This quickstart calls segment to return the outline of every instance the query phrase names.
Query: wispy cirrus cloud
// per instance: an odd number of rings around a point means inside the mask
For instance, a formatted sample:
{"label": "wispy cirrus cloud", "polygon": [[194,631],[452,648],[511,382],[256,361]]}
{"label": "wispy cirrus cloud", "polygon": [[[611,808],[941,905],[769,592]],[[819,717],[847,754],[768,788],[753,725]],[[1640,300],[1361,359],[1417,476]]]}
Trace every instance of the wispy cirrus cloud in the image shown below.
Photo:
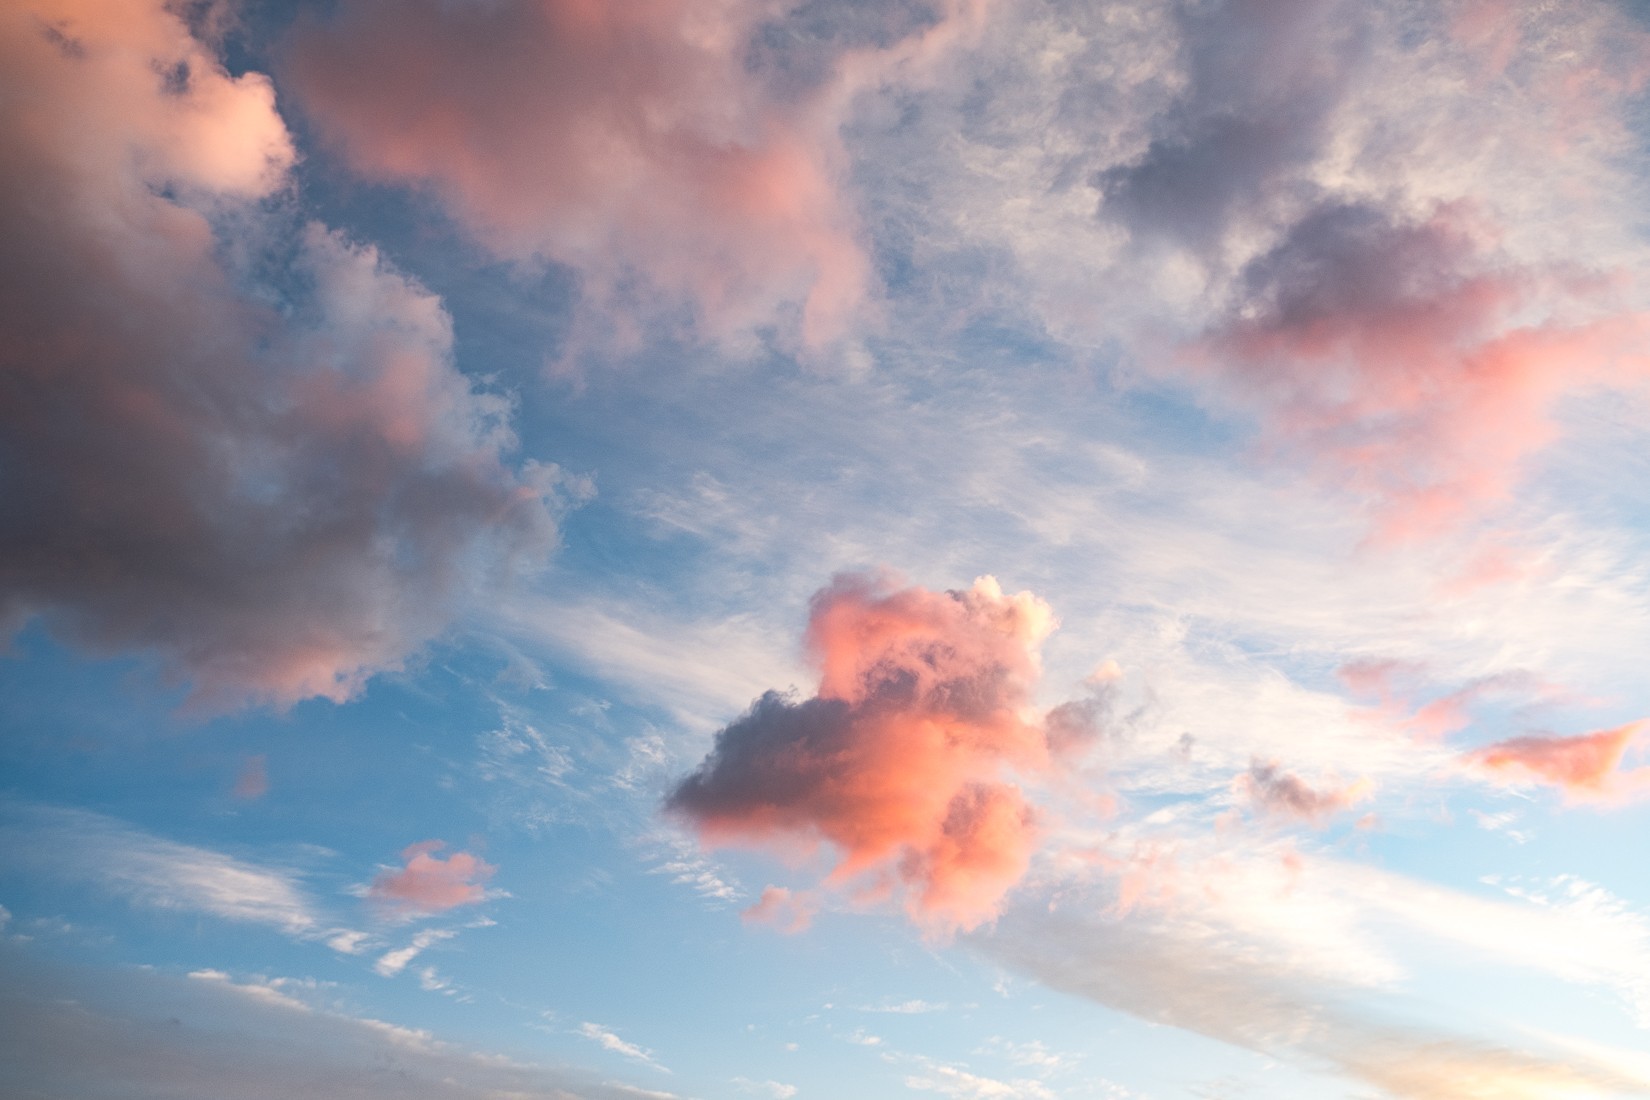
{"label": "wispy cirrus cloud", "polygon": [[576,1029],[575,1033],[600,1045],[603,1049],[667,1074],[671,1072],[667,1067],[658,1062],[653,1053],[623,1039],[611,1029],[596,1023],[585,1021]]}
{"label": "wispy cirrus cloud", "polygon": [[214,850],[164,839],[109,817],[84,810],[26,805],[2,829],[12,837],[11,854],[44,872],[93,882],[111,893],[148,908],[204,913],[229,921],[270,926],[289,935],[308,936],[322,933],[326,926],[318,908],[293,870],[240,859]]}

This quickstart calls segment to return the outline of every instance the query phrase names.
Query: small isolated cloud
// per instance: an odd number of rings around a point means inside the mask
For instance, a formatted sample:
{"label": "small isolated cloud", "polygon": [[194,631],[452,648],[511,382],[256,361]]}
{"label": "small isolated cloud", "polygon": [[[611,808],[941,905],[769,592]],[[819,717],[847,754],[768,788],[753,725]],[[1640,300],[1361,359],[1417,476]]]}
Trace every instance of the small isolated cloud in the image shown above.
{"label": "small isolated cloud", "polygon": [[757,1081],[743,1077],[732,1078],[732,1083],[742,1091],[756,1095],[770,1097],[774,1100],[791,1100],[799,1091],[796,1086],[773,1080]]}
{"label": "small isolated cloud", "polygon": [[1258,760],[1252,762],[1248,771],[1239,777],[1236,784],[1258,808],[1268,813],[1294,817],[1315,822],[1348,808],[1367,794],[1370,785],[1365,781],[1343,787],[1324,789],[1314,788],[1294,774],[1284,771],[1275,763],[1265,763]]}
{"label": "small isolated cloud", "polygon": [[394,977],[400,974],[416,956],[435,944],[455,937],[457,933],[451,930],[437,929],[428,929],[416,934],[407,946],[387,952],[378,959],[374,965],[374,970],[383,977]]}
{"label": "small isolated cloud", "polygon": [[795,894],[787,888],[770,885],[764,888],[757,902],[742,911],[741,916],[747,923],[770,925],[787,934],[800,932],[808,928],[818,906],[818,900],[809,894]]}
{"label": "small isolated cloud", "polygon": [[604,1049],[645,1065],[660,1072],[669,1073],[669,1069],[658,1062],[652,1052],[624,1040],[610,1029],[598,1024],[585,1021],[576,1030],[576,1034],[596,1042]]}
{"label": "small isolated cloud", "polygon": [[409,846],[401,855],[407,864],[400,870],[379,875],[368,890],[368,896],[406,913],[433,913],[483,901],[487,895],[483,884],[497,869],[469,853],[460,851],[444,859],[433,854],[446,846],[443,841],[431,840]]}
{"label": "small isolated cloud", "polygon": [[1471,752],[1466,758],[1469,768],[1504,781],[1541,783],[1559,788],[1571,800],[1610,804],[1650,793],[1650,766],[1628,769],[1620,768],[1626,753],[1650,724],[1642,720],[1611,729],[1570,737],[1525,736],[1499,742]]}
{"label": "small isolated cloud", "polygon": [[806,645],[821,673],[816,694],[802,701],[770,691],[718,735],[712,753],[668,796],[667,808],[694,825],[705,844],[759,844],[797,855],[825,841],[838,855],[826,885],[852,889],[861,901],[902,893],[909,915],[936,934],[975,927],[993,917],[1003,897],[1025,872],[1038,834],[1034,811],[1010,776],[1047,773],[1056,752],[1030,703],[1039,672],[1038,647],[1056,623],[1048,606],[1030,593],[1007,594],[988,576],[964,591],[936,592],[918,587],[896,588],[888,577],[841,575],[813,598]]}
{"label": "small isolated cloud", "polygon": [[369,933],[363,931],[347,929],[338,929],[328,934],[324,941],[329,948],[342,954],[356,955],[364,952],[366,942],[371,939]]}
{"label": "small isolated cloud", "polygon": [[237,778],[233,791],[236,797],[245,800],[255,800],[262,797],[268,792],[267,756],[260,754],[248,758]]}

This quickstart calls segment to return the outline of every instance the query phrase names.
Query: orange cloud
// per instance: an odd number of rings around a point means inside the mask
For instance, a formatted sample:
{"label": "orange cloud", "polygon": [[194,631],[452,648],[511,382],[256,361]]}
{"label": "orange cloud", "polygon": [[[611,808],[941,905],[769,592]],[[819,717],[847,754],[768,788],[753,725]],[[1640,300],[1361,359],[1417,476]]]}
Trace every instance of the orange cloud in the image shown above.
{"label": "orange cloud", "polygon": [[1037,649],[1056,623],[1047,605],[1029,593],[1006,596],[993,578],[983,577],[966,591],[941,593],[917,587],[894,589],[887,578],[844,574],[814,597],[806,644],[821,672],[817,694],[801,701],[770,691],[718,736],[712,753],[668,797],[668,808],[691,822],[708,845],[748,843],[794,851],[824,840],[838,856],[826,883],[853,889],[860,900],[901,893],[910,916],[937,934],[976,927],[994,916],[1004,895],[1025,873],[1038,836],[1034,811],[1010,776],[1046,773],[1053,759],[1071,748],[1066,730],[1054,747],[1030,700],[1039,671]]}
{"label": "orange cloud", "polygon": [[410,845],[401,855],[407,865],[400,870],[379,875],[370,887],[368,896],[409,912],[433,913],[484,900],[485,890],[481,883],[492,876],[496,869],[470,853],[459,851],[444,859],[431,854],[445,847],[444,842],[433,840]]}
{"label": "orange cloud", "polygon": [[1620,767],[1627,750],[1650,724],[1650,720],[1641,720],[1611,729],[1570,737],[1525,736],[1496,743],[1470,753],[1466,759],[1472,767],[1507,779],[1539,782],[1560,788],[1568,797],[1580,801],[1613,802],[1650,792],[1650,766],[1624,770]]}

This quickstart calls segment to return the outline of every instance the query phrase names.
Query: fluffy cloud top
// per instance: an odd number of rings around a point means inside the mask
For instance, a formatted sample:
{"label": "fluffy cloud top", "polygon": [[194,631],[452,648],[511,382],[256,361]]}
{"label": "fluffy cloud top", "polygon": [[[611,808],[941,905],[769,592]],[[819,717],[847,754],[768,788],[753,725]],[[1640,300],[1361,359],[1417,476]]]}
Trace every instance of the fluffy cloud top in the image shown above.
{"label": "fluffy cloud top", "polygon": [[[204,707],[350,696],[373,671],[392,666],[447,623],[468,597],[541,557],[555,539],[546,499],[557,477],[551,468],[507,465],[509,402],[475,390],[451,363],[452,325],[435,297],[341,235],[282,216],[268,199],[285,187],[294,152],[265,77],[230,77],[169,4],[29,0],[0,14],[0,140],[9,151],[0,197],[0,620],[11,630],[39,615],[57,635],[97,653],[147,652]],[[275,245],[283,234],[297,239],[284,261]]]}
{"label": "fluffy cloud top", "polygon": [[806,644],[821,672],[817,692],[801,701],[770,691],[718,735],[713,753],[670,794],[668,807],[694,824],[707,844],[757,843],[797,852],[825,840],[839,856],[828,883],[854,886],[864,899],[902,891],[911,916],[936,932],[973,927],[993,917],[1004,894],[1024,874],[1038,834],[1034,813],[1010,774],[1035,775],[1048,769],[1055,751],[1030,701],[1039,673],[1037,649],[1055,624],[1048,606],[1029,593],[1006,596],[993,578],[981,578],[967,591],[936,592],[918,587],[895,589],[887,578],[845,574],[814,596]]}
{"label": "fluffy cloud top", "polygon": [[432,913],[482,901],[486,895],[483,884],[497,869],[467,852],[456,852],[444,859],[433,854],[446,846],[440,841],[427,841],[409,846],[402,854],[406,866],[397,871],[383,874],[376,878],[369,890],[369,896],[399,908],[414,912]]}

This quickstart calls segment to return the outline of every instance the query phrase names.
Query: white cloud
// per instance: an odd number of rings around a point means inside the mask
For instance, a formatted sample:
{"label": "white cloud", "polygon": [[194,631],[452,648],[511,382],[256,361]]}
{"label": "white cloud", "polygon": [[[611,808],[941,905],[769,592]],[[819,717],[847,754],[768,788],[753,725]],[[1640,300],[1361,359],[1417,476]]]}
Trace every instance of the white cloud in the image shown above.
{"label": "white cloud", "polygon": [[386,952],[374,963],[374,971],[385,977],[394,977],[400,974],[416,956],[435,944],[455,937],[457,932],[445,929],[427,929],[417,933],[406,946]]}
{"label": "white cloud", "polygon": [[198,912],[235,922],[268,925],[294,937],[316,935],[320,920],[296,873],[289,869],[247,861],[217,851],[163,839],[106,816],[82,810],[36,806],[22,808],[17,824],[3,826],[9,856],[47,873],[89,881],[136,904],[156,909]]}
{"label": "white cloud", "polygon": [[658,1062],[652,1053],[623,1039],[610,1029],[598,1024],[586,1021],[580,1024],[575,1033],[599,1044],[603,1049],[640,1063],[661,1072],[670,1073],[669,1069]]}

